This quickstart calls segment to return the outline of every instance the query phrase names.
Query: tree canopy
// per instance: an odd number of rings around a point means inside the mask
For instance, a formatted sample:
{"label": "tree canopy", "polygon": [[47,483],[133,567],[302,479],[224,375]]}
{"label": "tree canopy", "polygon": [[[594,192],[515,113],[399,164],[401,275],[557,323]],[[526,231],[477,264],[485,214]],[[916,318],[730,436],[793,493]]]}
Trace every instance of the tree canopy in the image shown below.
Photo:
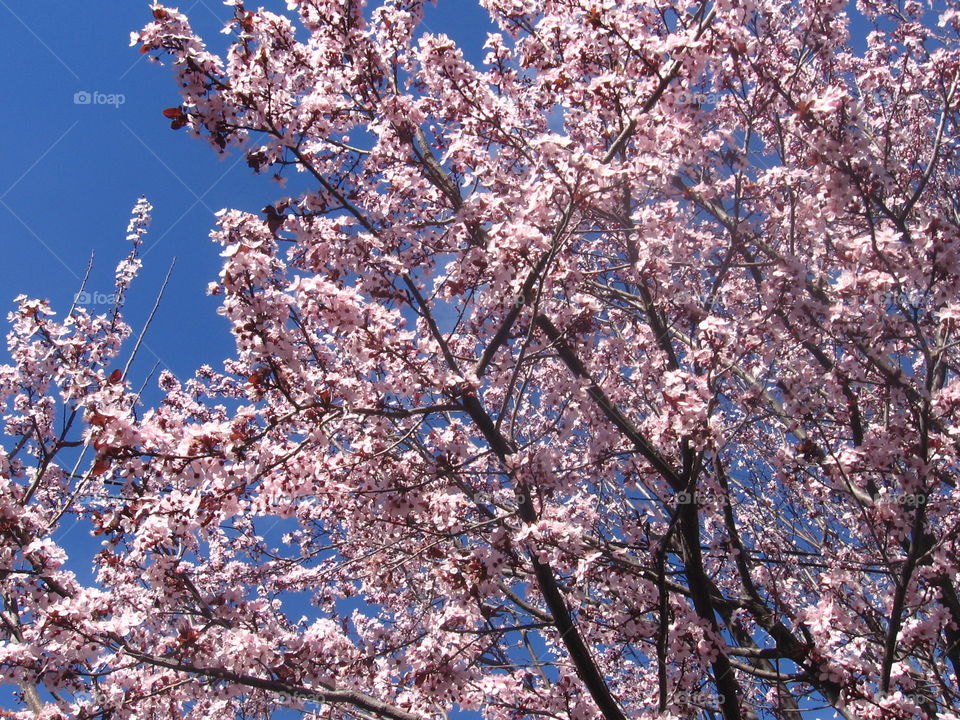
{"label": "tree canopy", "polygon": [[[483,59],[469,60],[450,38],[423,28],[421,0],[290,0],[286,16],[230,0],[227,51],[212,53],[179,10],[158,4],[131,44],[171,66],[183,101],[162,111],[174,129],[198,136],[219,153],[244,153],[252,171],[308,188],[265,207],[221,210],[211,239],[223,246],[223,269],[210,285],[237,342],[234,354],[188,378],[160,375],[161,400],[147,404],[129,363],[141,341],[122,317],[151,208],[144,199],[134,209],[113,312],[95,315],[81,304],[57,315],[46,301],[18,297],[0,382],[5,424],[0,466],[0,678],[21,687],[19,718],[332,718],[546,720],[841,717],[874,720],[960,717],[960,489],[960,200],[957,155],[960,5],[950,2],[801,0],[480,0],[498,31],[487,36]],[[78,517],[103,543],[94,557],[79,557],[53,538],[59,526]]]}

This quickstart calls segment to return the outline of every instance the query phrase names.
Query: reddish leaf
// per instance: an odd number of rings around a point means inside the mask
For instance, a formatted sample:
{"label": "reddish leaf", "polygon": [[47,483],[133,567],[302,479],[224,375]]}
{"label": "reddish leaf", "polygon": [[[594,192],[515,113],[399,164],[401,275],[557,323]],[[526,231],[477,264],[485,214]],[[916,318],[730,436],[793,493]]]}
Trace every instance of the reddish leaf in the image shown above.
{"label": "reddish leaf", "polygon": [[101,427],[105,426],[109,420],[109,416],[104,415],[96,411],[92,411],[87,417],[86,420],[88,424]]}
{"label": "reddish leaf", "polygon": [[248,378],[248,382],[253,385],[259,387],[270,373],[269,369],[265,367],[255,369]]}
{"label": "reddish leaf", "polygon": [[278,231],[282,226],[285,220],[285,216],[280,213],[277,208],[272,205],[267,205],[262,210],[266,215],[266,221],[269,229],[272,235],[276,235]]}
{"label": "reddish leaf", "polygon": [[92,468],[90,474],[96,476],[103,474],[109,469],[111,462],[109,458],[104,456],[102,456],[97,459]]}

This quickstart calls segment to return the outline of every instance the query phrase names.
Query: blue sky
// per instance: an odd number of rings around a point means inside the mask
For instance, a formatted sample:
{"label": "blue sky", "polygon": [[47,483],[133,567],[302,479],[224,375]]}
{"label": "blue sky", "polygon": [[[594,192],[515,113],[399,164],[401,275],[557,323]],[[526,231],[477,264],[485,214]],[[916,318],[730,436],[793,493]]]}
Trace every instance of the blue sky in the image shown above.
{"label": "blue sky", "polygon": [[[151,232],[144,247],[144,270],[131,295],[129,320],[137,329],[143,322],[172,258],[179,259],[169,290],[147,341],[148,348],[139,361],[141,377],[158,360],[183,377],[204,361],[218,366],[231,344],[226,323],[215,315],[216,299],[205,296],[205,285],[219,271],[218,249],[208,238],[213,212],[228,205],[257,210],[270,201],[279,188],[252,176],[239,154],[220,158],[183,132],[172,131],[160,111],[179,102],[170,70],[156,66],[129,46],[129,34],[151,19],[146,2],[62,4],[1,1],[0,17],[10,39],[0,47],[0,63],[7,70],[0,81],[7,107],[5,139],[0,147],[0,245],[5,261],[0,268],[1,305],[6,313],[17,293],[50,299],[61,313],[68,309],[92,250],[97,257],[89,287],[90,293],[111,294],[113,266],[128,251],[124,238],[130,207],[144,193],[156,208]],[[214,2],[194,2],[190,13],[199,29],[216,40],[228,9]],[[89,104],[76,104],[76,93],[102,93]],[[110,95],[123,96],[123,104],[96,104]]]}

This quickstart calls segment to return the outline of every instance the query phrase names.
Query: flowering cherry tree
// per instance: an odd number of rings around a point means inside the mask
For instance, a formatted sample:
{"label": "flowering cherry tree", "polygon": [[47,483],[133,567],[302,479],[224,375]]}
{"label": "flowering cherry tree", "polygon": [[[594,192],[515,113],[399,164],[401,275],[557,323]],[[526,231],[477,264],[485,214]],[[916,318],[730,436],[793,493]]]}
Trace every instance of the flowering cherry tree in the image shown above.
{"label": "flowering cherry tree", "polygon": [[[133,44],[173,67],[183,100],[165,112],[173,127],[207,140],[217,152],[245,153],[251,169],[310,189],[258,211],[223,210],[211,237],[222,246],[223,270],[211,286],[237,342],[232,357],[187,379],[161,374],[162,401],[146,408],[129,367],[136,345],[121,312],[151,208],[141,200],[130,222],[128,255],[116,270],[117,308],[103,316],[18,297],[0,380],[6,436],[0,459],[0,677],[19,687],[17,718],[333,718],[431,720],[477,711],[490,720],[672,718],[960,718],[960,182],[957,144],[960,4],[838,0],[481,0],[497,30],[486,38],[485,57],[471,63],[449,37],[424,30],[422,0],[290,0],[286,17],[230,0],[227,52],[211,53],[180,11],[157,4]],[[103,543],[95,558],[80,557],[54,540],[59,527],[78,520]],[[89,582],[74,571],[92,563]]]}

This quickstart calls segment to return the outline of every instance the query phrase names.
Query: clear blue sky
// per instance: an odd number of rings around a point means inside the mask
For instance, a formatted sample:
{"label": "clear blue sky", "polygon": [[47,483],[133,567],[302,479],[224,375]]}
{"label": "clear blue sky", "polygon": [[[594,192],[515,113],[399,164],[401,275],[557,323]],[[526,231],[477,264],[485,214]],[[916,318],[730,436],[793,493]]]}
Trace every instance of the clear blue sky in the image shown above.
{"label": "clear blue sky", "polygon": [[[151,19],[147,2],[31,3],[0,0],[0,22],[8,31],[0,50],[6,131],[0,151],[0,247],[5,261],[0,267],[0,305],[6,314],[17,293],[50,299],[61,314],[68,309],[92,250],[96,252],[95,271],[89,284],[90,293],[111,294],[113,266],[128,251],[124,238],[129,209],[142,193],[156,206],[153,229],[144,247],[144,273],[133,289],[129,320],[137,327],[143,322],[169,263],[177,255],[178,265],[167,297],[147,341],[150,350],[140,357],[140,376],[152,367],[156,356],[179,375],[186,376],[201,362],[217,363],[231,343],[225,323],[215,315],[216,300],[205,296],[205,283],[214,278],[219,266],[218,250],[208,238],[213,212],[227,205],[259,210],[278,189],[251,174],[239,154],[221,159],[183,132],[172,131],[160,111],[179,102],[171,71],[157,66],[129,46],[129,34]],[[215,40],[229,9],[212,0],[191,4],[196,26]],[[123,105],[76,104],[76,92],[124,95]]]}

